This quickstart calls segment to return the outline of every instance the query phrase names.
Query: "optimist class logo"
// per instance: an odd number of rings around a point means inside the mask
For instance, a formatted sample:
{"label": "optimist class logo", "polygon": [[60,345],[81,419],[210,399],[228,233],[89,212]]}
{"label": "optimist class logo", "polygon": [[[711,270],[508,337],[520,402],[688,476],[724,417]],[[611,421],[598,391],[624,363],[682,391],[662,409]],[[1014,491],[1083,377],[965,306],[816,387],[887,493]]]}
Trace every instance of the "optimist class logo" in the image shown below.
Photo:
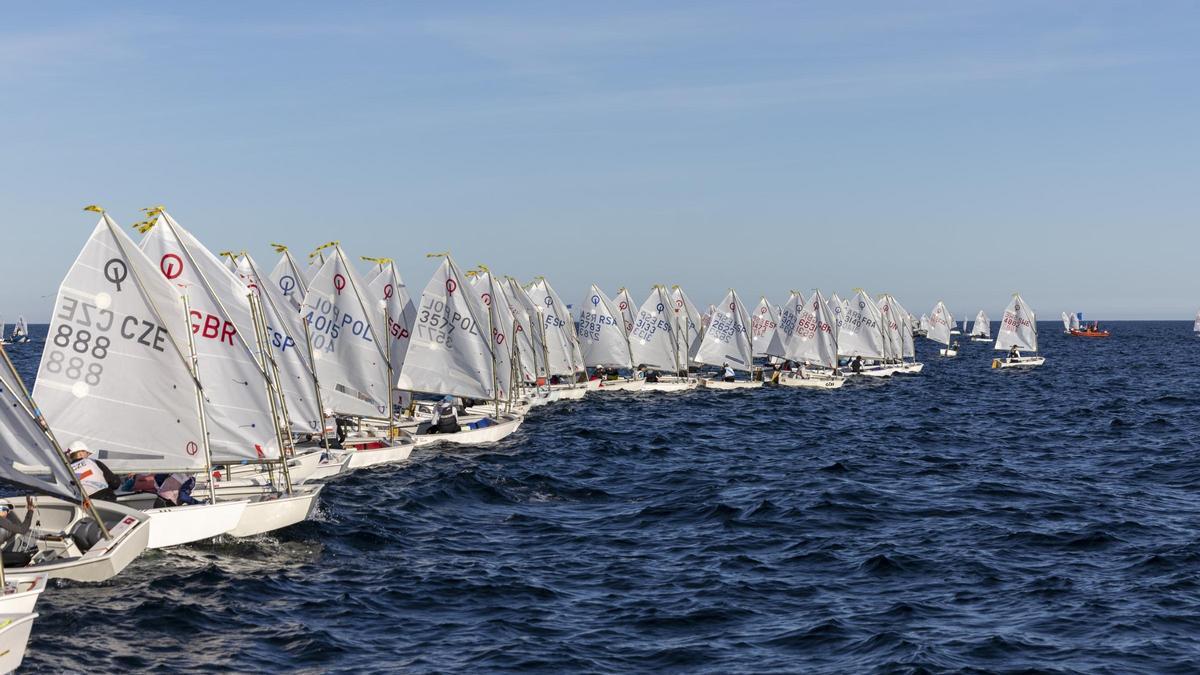
{"label": "optimist class logo", "polygon": [[181,275],[183,270],[183,264],[181,259],[177,254],[169,253],[163,256],[160,261],[160,269],[164,275],[169,280],[173,280]]}
{"label": "optimist class logo", "polygon": [[391,299],[393,292],[393,287],[390,283],[384,286],[384,299]]}
{"label": "optimist class logo", "polygon": [[446,289],[449,294],[453,294],[457,288],[457,282],[453,279],[447,279],[445,286]]}
{"label": "optimist class logo", "polygon": [[333,284],[335,288],[336,292],[339,296],[344,289],[346,285],[346,280],[344,276],[340,274],[335,274],[333,278]]}

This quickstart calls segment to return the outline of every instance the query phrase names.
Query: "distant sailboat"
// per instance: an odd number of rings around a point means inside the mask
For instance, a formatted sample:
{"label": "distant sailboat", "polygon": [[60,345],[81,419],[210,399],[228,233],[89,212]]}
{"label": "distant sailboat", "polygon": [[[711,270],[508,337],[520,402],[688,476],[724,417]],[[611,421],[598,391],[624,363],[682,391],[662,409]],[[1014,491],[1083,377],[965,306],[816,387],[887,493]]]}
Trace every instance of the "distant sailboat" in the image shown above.
{"label": "distant sailboat", "polygon": [[30,342],[28,327],[25,318],[20,316],[8,341],[12,344],[20,344]]}
{"label": "distant sailboat", "polygon": [[934,307],[928,319],[928,326],[926,334],[926,338],[946,346],[939,350],[939,356],[954,357],[958,355],[957,342],[951,347],[951,327],[955,323],[951,314],[943,301],[939,301]]}
{"label": "distant sailboat", "polygon": [[[1035,313],[1018,294],[1014,294],[1004,313],[994,348],[998,350],[1011,351],[1007,357],[993,359],[992,368],[1007,368],[1040,366],[1045,362],[1045,358],[1036,354],[1038,347],[1036,319]],[[1020,349],[1034,352],[1033,356],[1021,356]]]}
{"label": "distant sailboat", "polygon": [[723,379],[729,375],[705,380],[701,386],[714,389],[727,389],[761,387],[763,382],[753,379],[753,348],[749,331],[750,321],[747,311],[734,289],[730,289],[719,307],[713,307],[711,317],[695,359],[699,363],[745,372],[751,377],[747,380]]}
{"label": "distant sailboat", "polygon": [[[801,365],[793,372],[785,372],[781,376],[778,383],[783,386],[833,389],[841,387],[846,379],[838,371],[838,354],[837,333],[834,315],[819,290],[815,290],[806,303],[802,303],[799,313],[785,340],[786,358]],[[816,365],[818,369],[810,370],[809,365]]]}
{"label": "distant sailboat", "polygon": [[[990,342],[991,338],[990,319],[984,311],[980,310],[975,319],[971,329],[970,336],[972,342]],[[965,319],[964,321],[964,331],[965,329]]]}

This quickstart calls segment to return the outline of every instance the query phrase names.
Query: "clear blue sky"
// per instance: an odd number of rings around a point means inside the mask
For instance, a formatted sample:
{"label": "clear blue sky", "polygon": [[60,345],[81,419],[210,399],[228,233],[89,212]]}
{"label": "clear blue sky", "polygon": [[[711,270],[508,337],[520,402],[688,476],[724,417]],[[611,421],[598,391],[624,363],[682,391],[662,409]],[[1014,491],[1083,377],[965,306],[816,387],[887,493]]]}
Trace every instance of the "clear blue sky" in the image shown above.
{"label": "clear blue sky", "polygon": [[651,282],[682,283],[697,303],[715,302],[731,284],[749,301],[764,293],[781,302],[789,288],[889,291],[918,313],[943,297],[958,316],[983,308],[996,317],[1015,289],[1048,320],[1071,308],[1102,318],[1190,318],[1200,305],[1196,267],[1200,238],[1200,4],[1192,2],[955,2],[543,3],[31,3],[8,5],[0,32],[0,198],[4,212],[0,314],[46,320],[57,285],[96,220],[79,207],[100,202],[124,225],[134,222],[138,208],[160,202],[213,249],[247,248],[266,265],[273,240],[304,250],[337,237],[351,254],[394,256],[410,286],[423,287],[434,266],[423,254],[450,249],[463,267],[482,262],[523,279],[544,273],[568,301],[578,302],[590,283],[630,286],[641,300]]}

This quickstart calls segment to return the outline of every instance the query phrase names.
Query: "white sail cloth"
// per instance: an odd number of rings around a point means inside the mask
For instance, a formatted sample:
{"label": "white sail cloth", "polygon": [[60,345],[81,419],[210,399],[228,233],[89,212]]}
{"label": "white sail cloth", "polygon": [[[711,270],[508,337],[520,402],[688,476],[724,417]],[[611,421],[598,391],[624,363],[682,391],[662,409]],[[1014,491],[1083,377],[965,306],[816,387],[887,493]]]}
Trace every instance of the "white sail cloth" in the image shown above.
{"label": "white sail cloth", "polygon": [[678,362],[678,346],[675,340],[674,311],[664,289],[660,286],[655,286],[641,306],[634,321],[634,326],[629,337],[631,351],[635,365],[644,365],[655,368],[676,371],[685,367]]}
{"label": "white sail cloth", "polygon": [[889,353],[885,343],[882,314],[875,303],[864,291],[859,290],[854,297],[843,304],[844,309],[837,337],[838,349],[841,356],[850,357],[859,356],[865,358],[878,359],[887,358]]}
{"label": "white sail cloth", "polygon": [[950,332],[951,328],[954,324],[954,319],[947,308],[941,300],[935,305],[928,318],[927,331],[926,335],[927,339],[949,346],[950,342]]}
{"label": "white sail cloth", "polygon": [[995,350],[1007,350],[1015,346],[1020,350],[1027,350],[1036,352],[1038,348],[1036,317],[1034,312],[1023,300],[1019,294],[1014,294],[1004,313],[994,346]]}
{"label": "white sail cloth", "polygon": [[206,464],[196,385],[189,366],[188,325],[180,290],[162,277],[158,264],[150,261],[124,232],[105,215],[95,228],[59,288],[34,391],[36,400],[64,449],[82,442],[114,471],[203,470]]}
{"label": "white sail cloth", "polygon": [[735,291],[731,288],[720,305],[712,308],[712,315],[695,358],[696,362],[719,366],[728,364],[735,369],[752,373],[752,345],[749,333],[749,318],[747,310]]}
{"label": "white sail cloth", "polygon": [[546,359],[548,370],[551,375],[572,375],[582,367],[582,358],[578,351],[569,309],[545,278],[539,278],[526,289],[528,295],[540,320],[545,341]]}
{"label": "white sail cloth", "polygon": [[613,305],[618,312],[624,329],[627,335],[633,331],[635,319],[634,303],[632,297],[627,288],[622,287],[618,291],[617,295],[613,297]]}
{"label": "white sail cloth", "polygon": [[257,265],[248,254],[243,254],[235,264],[235,271],[249,289],[257,292],[264,319],[267,336],[279,374],[279,387],[283,394],[292,430],[303,433],[319,433],[322,428],[322,418],[303,318],[294,310],[290,301],[275,283],[260,278]]}
{"label": "white sail cloth", "polygon": [[753,355],[757,357],[776,357],[783,358],[785,353],[784,341],[779,330],[780,324],[775,308],[763,297],[760,301],[751,317],[751,335]]}
{"label": "white sail cloth", "polygon": [[970,333],[973,336],[983,337],[987,338],[991,337],[990,319],[985,312],[981,310],[977,315],[972,325]]}
{"label": "white sail cloth", "polygon": [[387,377],[387,357],[382,339],[382,308],[368,297],[361,279],[340,247],[335,245],[309,283],[302,310],[311,343],[315,371],[321,387],[322,402],[327,410],[337,414],[378,418],[390,416],[390,384]]}
{"label": "white sail cloth", "polygon": [[36,406],[27,397],[18,373],[14,369],[6,355],[0,358],[0,478],[42,493],[77,502],[81,499],[65,459],[53,445],[35,415]]}
{"label": "white sail cloth", "polygon": [[160,213],[140,244],[142,250],[171,284],[181,287],[187,299],[197,363],[197,376],[203,386],[210,449],[213,461],[273,458],[281,456],[267,373],[262,367],[261,352],[264,348],[258,341],[250,290],[222,261],[165,212]]}
{"label": "white sail cloth", "polygon": [[484,269],[473,274],[471,278],[472,287],[476,289],[484,314],[480,317],[481,321],[485,321],[490,330],[492,362],[492,371],[494,375],[495,399],[506,400],[512,390],[513,341],[512,336],[514,328],[512,311],[504,294],[488,270]]}
{"label": "white sail cloth", "polygon": [[676,285],[672,290],[671,299],[676,317],[674,330],[678,347],[678,366],[681,370],[686,369],[700,345],[703,331],[701,314],[680,286]]}
{"label": "white sail cloth", "polygon": [[628,332],[624,326],[625,321],[620,311],[599,287],[593,284],[579,305],[576,317],[576,332],[579,342],[584,366],[589,367],[605,366],[632,369],[633,365]]}
{"label": "white sail cloth", "polygon": [[493,376],[493,359],[488,327],[488,313],[478,294],[470,289],[460,271],[447,255],[422,292],[407,355],[397,385],[401,389],[490,400],[497,398]]}
{"label": "white sail cloth", "polygon": [[276,265],[269,275],[269,280],[287,300],[293,307],[298,313],[303,305],[303,299],[307,291],[307,279],[296,264],[289,251],[285,248],[280,251],[281,255]]}
{"label": "white sail cloth", "polygon": [[366,294],[376,302],[382,316],[383,336],[388,345],[387,353],[391,369],[393,383],[401,371],[408,348],[417,311],[404,283],[391,261],[387,261],[378,266],[366,282]]}
{"label": "white sail cloth", "polygon": [[515,278],[506,277],[500,284],[515,320],[514,326],[516,354],[519,364],[519,375],[524,382],[535,382],[539,374],[545,375],[544,351],[542,345],[540,326],[532,324],[530,316],[533,305],[527,294]]}
{"label": "white sail cloth", "polygon": [[836,320],[832,311],[818,289],[802,306],[788,341],[787,358],[794,361],[816,363],[832,369],[837,367],[838,351]]}

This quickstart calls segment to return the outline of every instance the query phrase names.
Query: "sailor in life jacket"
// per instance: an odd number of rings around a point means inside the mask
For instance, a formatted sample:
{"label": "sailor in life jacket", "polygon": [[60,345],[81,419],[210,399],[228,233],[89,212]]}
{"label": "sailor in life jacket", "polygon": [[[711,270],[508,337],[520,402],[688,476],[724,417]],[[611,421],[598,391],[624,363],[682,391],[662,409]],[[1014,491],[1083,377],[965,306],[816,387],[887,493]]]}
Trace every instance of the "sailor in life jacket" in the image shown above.
{"label": "sailor in life jacket", "polygon": [[447,395],[435,405],[433,416],[429,429],[429,433],[455,433],[461,430],[458,420],[458,412],[455,403],[455,397]]}
{"label": "sailor in life jacket", "polygon": [[731,382],[735,381],[735,372],[730,365],[726,362],[723,366],[723,380],[726,382]]}
{"label": "sailor in life jacket", "polygon": [[84,442],[76,442],[68,446],[67,452],[72,468],[89,499],[116,502],[115,490],[122,483],[105,464],[98,460],[91,458],[91,453]]}

